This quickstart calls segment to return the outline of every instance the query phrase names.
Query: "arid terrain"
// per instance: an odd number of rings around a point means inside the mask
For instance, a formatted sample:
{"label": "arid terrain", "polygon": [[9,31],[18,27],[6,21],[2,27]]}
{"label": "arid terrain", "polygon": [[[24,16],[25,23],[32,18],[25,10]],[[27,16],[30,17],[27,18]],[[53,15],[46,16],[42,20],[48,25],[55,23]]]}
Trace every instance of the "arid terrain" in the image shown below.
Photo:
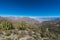
{"label": "arid terrain", "polygon": [[60,18],[36,18],[22,17],[0,17],[0,40],[60,40]]}

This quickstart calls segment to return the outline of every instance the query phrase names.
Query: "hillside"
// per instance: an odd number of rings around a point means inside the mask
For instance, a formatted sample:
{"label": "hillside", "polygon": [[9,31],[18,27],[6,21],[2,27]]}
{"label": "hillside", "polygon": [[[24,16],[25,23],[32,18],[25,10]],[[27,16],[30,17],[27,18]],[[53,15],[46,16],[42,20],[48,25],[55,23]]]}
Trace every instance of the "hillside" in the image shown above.
{"label": "hillside", "polygon": [[[60,18],[42,18],[44,21],[41,20],[41,18],[39,18],[39,21],[36,18],[30,18],[30,17],[0,17],[0,40],[60,40]],[[40,20],[43,22],[40,22]],[[45,20],[44,19],[45,19]]]}

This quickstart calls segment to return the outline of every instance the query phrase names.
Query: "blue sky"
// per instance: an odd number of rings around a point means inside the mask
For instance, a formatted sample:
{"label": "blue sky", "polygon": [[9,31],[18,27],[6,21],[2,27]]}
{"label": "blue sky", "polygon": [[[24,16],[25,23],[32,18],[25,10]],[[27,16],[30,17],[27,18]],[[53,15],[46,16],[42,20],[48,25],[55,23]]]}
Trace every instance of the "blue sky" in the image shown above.
{"label": "blue sky", "polygon": [[17,16],[60,16],[59,12],[60,14],[60,0],[0,0],[0,15],[5,16],[10,16],[8,15]]}

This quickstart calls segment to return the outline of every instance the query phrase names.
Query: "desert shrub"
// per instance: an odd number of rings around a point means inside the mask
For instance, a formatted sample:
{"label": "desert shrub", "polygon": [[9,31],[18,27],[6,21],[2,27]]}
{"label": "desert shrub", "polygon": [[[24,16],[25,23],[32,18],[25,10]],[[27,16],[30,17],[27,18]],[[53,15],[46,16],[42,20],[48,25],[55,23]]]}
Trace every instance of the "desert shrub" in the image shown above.
{"label": "desert shrub", "polygon": [[3,21],[1,22],[2,26],[3,31],[4,30],[8,30],[13,29],[13,26],[11,22],[7,21]]}
{"label": "desert shrub", "polygon": [[20,30],[24,30],[28,28],[26,24],[27,23],[21,22],[17,24],[17,28]]}
{"label": "desert shrub", "polygon": [[6,40],[13,40],[10,38],[6,38]]}

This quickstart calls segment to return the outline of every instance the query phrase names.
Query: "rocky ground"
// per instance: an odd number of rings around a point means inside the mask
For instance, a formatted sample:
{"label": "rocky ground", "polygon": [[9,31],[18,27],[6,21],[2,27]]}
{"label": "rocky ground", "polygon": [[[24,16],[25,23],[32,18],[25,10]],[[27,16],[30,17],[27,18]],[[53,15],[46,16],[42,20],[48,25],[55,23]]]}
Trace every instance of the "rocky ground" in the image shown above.
{"label": "rocky ground", "polygon": [[0,40],[42,40],[44,39],[40,37],[40,33],[39,36],[34,35],[34,32],[30,30],[29,31],[27,30],[8,30],[4,31],[0,31]]}

